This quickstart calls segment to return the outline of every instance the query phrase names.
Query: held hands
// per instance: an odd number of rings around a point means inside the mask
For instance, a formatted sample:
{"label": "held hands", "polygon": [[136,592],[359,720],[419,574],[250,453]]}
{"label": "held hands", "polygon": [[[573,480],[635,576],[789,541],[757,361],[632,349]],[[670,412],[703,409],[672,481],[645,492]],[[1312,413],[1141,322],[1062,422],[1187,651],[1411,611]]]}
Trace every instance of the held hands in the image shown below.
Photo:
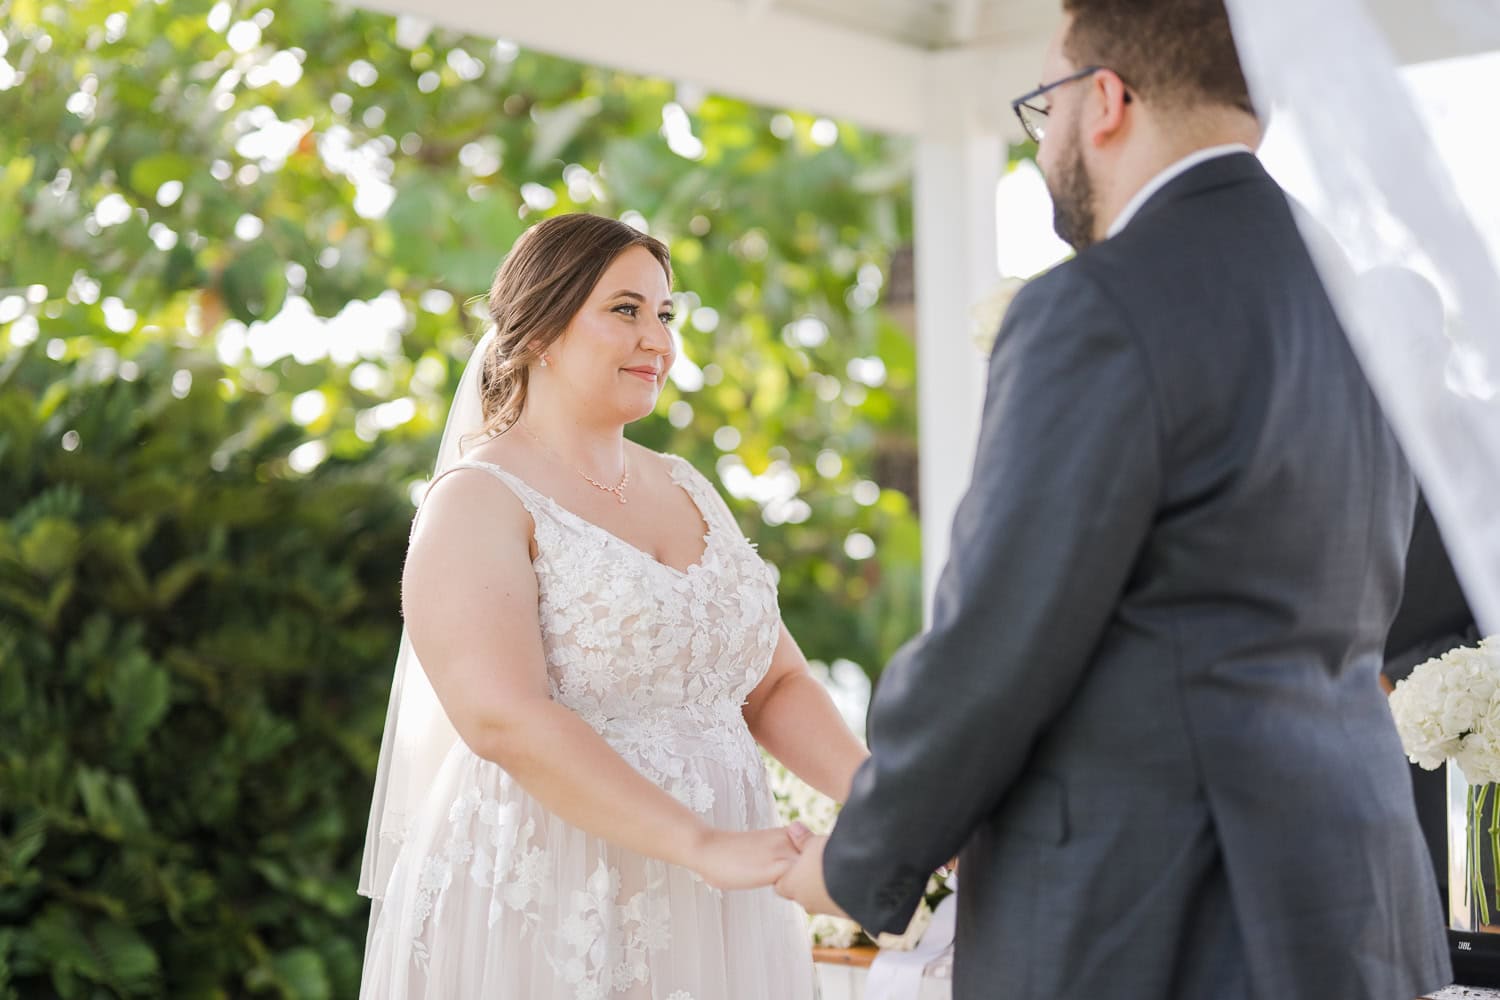
{"label": "held hands", "polygon": [[698,841],[690,867],[712,886],[722,890],[754,889],[774,885],[797,861],[800,843],[812,835],[800,822],[787,827],[738,832],[710,829],[704,830]]}
{"label": "held hands", "polygon": [[813,836],[802,824],[794,824],[787,832],[797,841],[800,854],[789,869],[776,883],[776,890],[781,896],[799,904],[810,914],[824,914],[848,918],[846,914],[831,897],[824,881],[822,860],[827,836]]}
{"label": "held hands", "polygon": [[829,894],[823,879],[822,858],[827,836],[815,836],[801,822],[794,822],[789,827],[740,832],[707,829],[700,835],[691,866],[708,884],[722,890],[751,889],[774,885],[778,894],[797,903],[810,913],[847,916]]}
{"label": "held hands", "polygon": [[[800,905],[810,914],[821,914],[850,919],[848,914],[834,901],[827,888],[823,873],[823,856],[828,836],[814,836],[800,824],[795,824],[787,831],[797,841],[800,854],[790,869],[776,884],[778,894]],[[948,872],[938,869],[941,874],[956,872],[959,859],[955,858],[944,867]]]}

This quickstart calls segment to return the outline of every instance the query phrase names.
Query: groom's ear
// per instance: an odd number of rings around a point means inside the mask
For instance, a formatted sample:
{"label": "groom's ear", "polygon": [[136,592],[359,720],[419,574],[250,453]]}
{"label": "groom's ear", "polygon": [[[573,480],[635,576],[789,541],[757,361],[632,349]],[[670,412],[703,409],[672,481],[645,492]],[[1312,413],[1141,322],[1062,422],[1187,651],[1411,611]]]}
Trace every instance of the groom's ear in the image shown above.
{"label": "groom's ear", "polygon": [[1102,146],[1121,134],[1128,123],[1128,116],[1133,109],[1134,98],[1119,76],[1113,71],[1106,68],[1096,72],[1088,80],[1090,91],[1087,106],[1086,130],[1095,146]]}

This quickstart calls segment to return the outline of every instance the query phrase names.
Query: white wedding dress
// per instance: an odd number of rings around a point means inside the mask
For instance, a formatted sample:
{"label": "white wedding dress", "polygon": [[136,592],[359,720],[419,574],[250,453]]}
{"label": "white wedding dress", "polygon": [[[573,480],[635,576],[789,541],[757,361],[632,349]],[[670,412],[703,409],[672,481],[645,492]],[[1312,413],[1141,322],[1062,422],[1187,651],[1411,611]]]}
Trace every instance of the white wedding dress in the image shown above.
{"label": "white wedding dress", "polygon": [[[766,889],[720,892],[689,870],[629,851],[576,828],[549,813],[497,764],[478,757],[460,739],[448,754],[406,835],[383,893],[373,907],[360,996],[372,1000],[798,1000],[815,996],[806,921],[799,908]],[[718,828],[737,831],[777,825],[764,765],[740,708],[768,669],[780,628],[774,580],[709,482],[681,458],[669,456],[673,480],[690,495],[706,522],[704,554],[687,571],[678,571],[564,508],[497,466],[468,460],[454,465],[494,475],[515,493],[535,521],[540,619],[552,698],[575,711],[637,770]]]}

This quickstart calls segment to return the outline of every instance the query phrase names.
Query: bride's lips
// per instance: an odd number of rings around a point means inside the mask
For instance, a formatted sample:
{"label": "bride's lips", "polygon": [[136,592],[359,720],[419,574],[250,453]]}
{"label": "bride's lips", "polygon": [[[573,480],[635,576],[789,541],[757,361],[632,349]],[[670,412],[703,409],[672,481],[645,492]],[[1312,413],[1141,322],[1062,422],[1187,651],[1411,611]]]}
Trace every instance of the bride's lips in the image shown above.
{"label": "bride's lips", "polygon": [[621,370],[651,384],[656,384],[659,377],[655,368],[627,368]]}

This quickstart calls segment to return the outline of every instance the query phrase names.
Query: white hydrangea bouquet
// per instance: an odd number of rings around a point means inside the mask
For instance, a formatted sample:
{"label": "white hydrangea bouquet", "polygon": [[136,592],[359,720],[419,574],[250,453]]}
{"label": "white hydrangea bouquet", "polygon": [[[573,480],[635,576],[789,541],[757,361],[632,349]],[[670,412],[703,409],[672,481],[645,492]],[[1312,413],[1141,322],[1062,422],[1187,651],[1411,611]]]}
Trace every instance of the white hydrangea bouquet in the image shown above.
{"label": "white hydrangea bouquet", "polygon": [[1500,639],[1493,637],[1483,640],[1478,647],[1459,647],[1416,666],[1408,677],[1397,684],[1389,701],[1403,745],[1412,763],[1433,771],[1452,758],[1472,785],[1500,782],[1500,677]]}
{"label": "white hydrangea bouquet", "polygon": [[[916,947],[932,918],[934,909],[943,898],[951,893],[947,878],[935,874],[930,878],[922,900],[905,933],[871,935],[853,921],[826,915],[813,915],[810,920],[810,932],[813,946],[840,949],[873,943],[882,949],[908,951]],[[784,825],[799,820],[815,834],[826,834],[832,829],[838,812],[838,805],[800,780],[773,758],[765,756],[779,821]]]}
{"label": "white hydrangea bouquet", "polygon": [[[1480,923],[1490,925],[1490,904],[1483,880],[1486,868],[1492,874],[1500,869],[1500,824],[1479,821],[1495,817],[1500,800],[1500,710],[1500,638],[1490,636],[1475,647],[1459,647],[1416,666],[1408,677],[1398,683],[1390,697],[1390,705],[1403,746],[1411,761],[1426,770],[1436,770],[1449,760],[1454,761],[1467,781],[1467,880]],[[1487,858],[1480,848],[1488,846]]]}

